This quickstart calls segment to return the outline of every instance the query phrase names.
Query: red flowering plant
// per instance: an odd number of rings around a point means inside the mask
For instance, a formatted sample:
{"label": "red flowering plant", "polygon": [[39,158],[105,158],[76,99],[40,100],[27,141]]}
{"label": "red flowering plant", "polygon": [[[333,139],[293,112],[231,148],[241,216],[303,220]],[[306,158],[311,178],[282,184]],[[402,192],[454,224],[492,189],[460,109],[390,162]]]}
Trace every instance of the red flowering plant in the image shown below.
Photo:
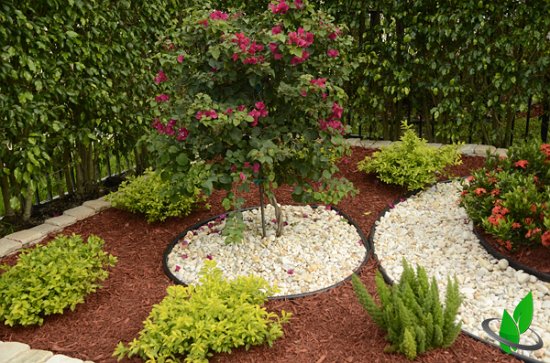
{"label": "red flowering plant", "polygon": [[[159,132],[153,137],[152,148],[158,152],[158,166],[177,183],[191,163],[198,159],[207,160],[209,176],[202,186],[206,195],[217,189],[228,190],[223,206],[228,209],[241,207],[245,201],[235,197],[234,190],[247,191],[252,183],[259,185],[261,201],[266,194],[276,211],[278,226],[277,235],[281,234],[284,221],[272,190],[283,184],[294,185],[293,197],[299,201],[335,204],[354,190],[350,181],[332,176],[338,171],[336,161],[350,152],[342,136],[349,130],[343,123],[344,106],[347,96],[340,86],[347,79],[352,67],[343,55],[352,42],[325,14],[314,10],[306,1],[271,1],[264,13],[247,15],[239,11],[212,8],[213,3],[207,1],[196,7],[186,9],[181,21],[163,44],[164,51],[158,55],[160,69],[152,78],[158,85],[158,91],[151,102],[158,114],[152,125]],[[226,224],[229,240],[241,239],[243,226],[240,213],[232,213]]]}
{"label": "red flowering plant", "polygon": [[550,145],[532,141],[512,146],[509,150],[507,158],[499,158],[495,156],[488,156],[485,168],[476,171],[465,181],[461,198],[461,205],[465,207],[471,219],[477,224],[483,226],[485,231],[495,236],[500,243],[507,249],[514,250],[523,246],[531,246],[542,245],[550,248]]}

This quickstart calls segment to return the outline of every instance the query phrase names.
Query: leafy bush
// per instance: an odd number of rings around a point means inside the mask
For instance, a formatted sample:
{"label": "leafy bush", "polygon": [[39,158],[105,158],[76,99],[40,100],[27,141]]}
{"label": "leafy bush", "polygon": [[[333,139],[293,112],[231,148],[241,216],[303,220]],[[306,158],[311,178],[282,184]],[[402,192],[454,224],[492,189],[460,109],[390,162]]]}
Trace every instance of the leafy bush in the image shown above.
{"label": "leafy bush", "polygon": [[511,251],[523,246],[536,246],[541,244],[546,247],[550,247],[550,176],[550,144],[542,144],[538,141],[531,141],[512,146],[508,152],[508,158],[500,158],[494,155],[489,155],[484,168],[473,172],[471,176],[463,184],[463,191],[461,195],[461,203],[474,223],[482,226],[485,230],[496,237],[498,242]]}
{"label": "leafy bush", "polygon": [[26,326],[36,324],[42,325],[44,316],[55,314],[60,314],[68,307],[73,311],[78,303],[83,303],[86,295],[97,290],[100,286],[99,282],[105,280],[109,274],[106,268],[114,266],[117,258],[101,250],[104,242],[100,237],[90,235],[86,244],[78,234],[72,236],[58,236],[46,245],[37,247],[29,251],[22,252],[15,266],[0,266],[5,271],[0,277],[0,320],[11,326],[18,324]]}
{"label": "leafy bush", "polygon": [[426,271],[418,265],[416,273],[403,259],[403,266],[404,270],[398,283],[390,287],[386,285],[380,273],[376,275],[376,284],[381,306],[377,305],[360,280],[356,275],[352,275],[352,283],[356,294],[361,304],[367,311],[375,323],[388,333],[387,338],[391,344],[384,351],[391,352],[401,352],[412,360],[419,354],[434,348],[451,346],[459,333],[462,324],[455,324],[456,317],[461,301],[457,282],[448,279],[444,308],[440,303],[438,287],[434,277],[430,284]]}
{"label": "leafy bush", "polygon": [[403,122],[402,127],[404,133],[399,142],[385,148],[378,152],[373,153],[372,157],[367,157],[358,164],[358,169],[367,173],[377,173],[380,180],[389,183],[405,186],[410,190],[421,189],[437,181],[437,175],[442,172],[445,167],[452,165],[457,165],[461,163],[458,145],[449,145],[436,149],[427,145],[427,141],[418,137],[412,129],[412,127]]}
{"label": "leafy bush", "polygon": [[221,270],[217,268],[214,261],[206,261],[202,270],[199,284],[187,286],[170,286],[167,290],[168,295],[159,304],[154,306],[152,312],[144,323],[144,328],[140,333],[139,339],[134,339],[127,347],[120,342],[113,355],[121,359],[126,356],[130,357],[137,355],[147,362],[162,362],[170,359],[176,361],[178,356],[186,355],[185,362],[208,362],[207,357],[212,356],[212,352],[231,352],[232,348],[243,346],[247,349],[252,345],[267,343],[271,346],[274,341],[283,335],[282,324],[288,322],[291,315],[282,310],[280,318],[274,313],[268,312],[261,306],[273,292],[265,280],[254,276],[242,277],[229,281],[223,279]]}
{"label": "leafy bush", "polygon": [[191,211],[195,203],[204,200],[198,186],[202,180],[202,173],[204,169],[204,164],[194,164],[186,176],[179,181],[186,187],[182,189],[175,189],[170,181],[162,179],[161,174],[149,169],[145,171],[144,175],[136,177],[122,183],[118,191],[111,193],[108,197],[114,207],[126,210],[135,213],[144,213],[148,222],[163,221],[168,217],[172,217],[188,215]]}

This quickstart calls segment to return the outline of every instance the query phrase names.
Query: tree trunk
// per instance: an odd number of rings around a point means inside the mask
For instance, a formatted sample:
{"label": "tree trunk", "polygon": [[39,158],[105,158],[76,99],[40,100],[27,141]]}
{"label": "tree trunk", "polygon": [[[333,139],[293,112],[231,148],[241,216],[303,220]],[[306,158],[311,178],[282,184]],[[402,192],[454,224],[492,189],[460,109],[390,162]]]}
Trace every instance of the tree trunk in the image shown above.
{"label": "tree trunk", "polygon": [[270,193],[269,197],[270,201],[270,202],[274,208],[275,212],[275,217],[277,222],[276,237],[280,237],[282,235],[284,223],[283,218],[282,211],[280,207],[277,202],[276,198],[274,194]]}
{"label": "tree trunk", "polygon": [[15,216],[15,213],[11,206],[10,200],[12,195],[10,192],[9,182],[7,176],[2,174],[0,177],[0,186],[2,194],[3,201],[4,207],[4,215],[9,218]]}
{"label": "tree trunk", "polygon": [[541,116],[541,138],[544,143],[548,143],[548,133],[550,121],[550,94],[543,102],[543,113]]}
{"label": "tree trunk", "polygon": [[25,192],[23,207],[23,213],[22,217],[24,221],[28,221],[30,219],[32,210],[33,188],[34,184],[31,180],[28,185]]}

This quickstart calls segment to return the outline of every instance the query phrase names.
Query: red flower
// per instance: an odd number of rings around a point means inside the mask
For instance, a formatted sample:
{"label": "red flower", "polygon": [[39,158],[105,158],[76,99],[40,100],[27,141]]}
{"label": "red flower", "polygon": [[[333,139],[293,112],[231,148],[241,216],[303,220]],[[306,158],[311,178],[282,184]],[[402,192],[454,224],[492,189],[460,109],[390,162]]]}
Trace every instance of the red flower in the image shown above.
{"label": "red flower", "polygon": [[542,245],[546,247],[550,247],[550,230],[547,230],[541,237],[541,241]]}
{"label": "red flower", "polygon": [[232,108],[228,108],[225,110],[225,114],[228,115],[232,115],[233,111],[233,110]]}
{"label": "red flower", "polygon": [[475,177],[473,176],[468,176],[465,180],[470,183],[475,180]]}
{"label": "red flower", "polygon": [[170,98],[170,96],[166,94],[161,94],[157,96],[156,95],[155,100],[157,103],[168,102]]}
{"label": "red flower", "polygon": [[330,49],[327,51],[327,55],[332,58],[334,58],[338,57],[339,53],[339,51],[335,49]]}
{"label": "red flower", "polygon": [[203,27],[208,27],[208,19],[204,19],[199,21],[198,20],[198,24],[205,26]]}
{"label": "red flower", "polygon": [[534,213],[536,213],[537,209],[537,206],[534,204],[533,203],[530,207],[530,211]]}
{"label": "red flower", "polygon": [[309,52],[308,52],[304,50],[301,57],[294,56],[291,60],[290,63],[291,65],[295,65],[300,64],[304,62],[308,59],[310,55]]}
{"label": "red flower", "polygon": [[526,160],[521,160],[517,161],[514,165],[515,167],[519,167],[525,169],[528,164],[528,161]]}
{"label": "red flower", "polygon": [[274,3],[270,3],[268,7],[272,12],[274,14],[281,14],[283,15],[287,13],[290,8],[288,4],[287,4],[285,0],[279,0]]}
{"label": "red flower", "polygon": [[288,269],[287,272],[289,275],[293,275],[294,274],[294,270],[292,269]]}
{"label": "red flower", "polygon": [[183,56],[185,55],[181,54],[177,56],[177,61],[178,63],[182,63],[183,62],[185,57]]}
{"label": "red flower", "polygon": [[326,78],[320,78],[316,79],[313,79],[309,82],[313,85],[315,85],[319,87],[324,89],[326,86],[326,84],[325,84],[327,80]]}
{"label": "red flower", "polygon": [[328,35],[328,37],[330,40],[334,40],[341,34],[341,30],[338,28],[336,28],[333,32]]}
{"label": "red flower", "polygon": [[500,195],[500,191],[499,189],[496,189],[492,190],[490,194],[493,196],[497,196]]}
{"label": "red flower", "polygon": [[512,228],[515,229],[519,229],[521,228],[521,224],[517,222],[513,222],[515,223],[512,223]]}
{"label": "red flower", "polygon": [[529,217],[528,217],[524,219],[524,224],[527,225],[531,225],[533,223],[533,219]]}
{"label": "red flower", "polygon": [[154,79],[154,82],[157,84],[159,84],[167,81],[168,79],[165,73],[161,70],[159,70],[159,71]]}
{"label": "red flower", "polygon": [[282,28],[281,25],[277,25],[271,28],[273,29],[271,30],[272,34],[273,35],[274,35],[278,34],[282,32]]}
{"label": "red flower", "polygon": [[210,19],[215,20],[227,20],[228,18],[228,14],[219,10],[214,10],[210,15]]}
{"label": "red flower", "polygon": [[504,220],[504,216],[499,214],[494,214],[488,217],[488,222],[495,226],[499,224],[501,220]]}
{"label": "red flower", "polygon": [[527,238],[531,238],[531,237],[536,235],[540,233],[541,231],[541,229],[537,227],[537,228],[532,229],[528,230],[528,231],[525,236]]}
{"label": "red flower", "polygon": [[512,249],[512,245],[510,241],[506,241],[505,243],[505,247],[507,250],[511,250]]}
{"label": "red flower", "polygon": [[176,265],[175,268],[175,272],[177,272],[182,268],[178,265]]}
{"label": "red flower", "polygon": [[298,9],[302,9],[304,5],[302,1],[303,0],[294,0],[294,4],[297,10]]}
{"label": "red flower", "polygon": [[332,116],[337,119],[341,119],[342,118],[343,108],[336,102],[334,102],[332,108]]}
{"label": "red flower", "polygon": [[298,32],[290,32],[288,35],[289,39],[288,42],[290,45],[294,44],[302,48],[306,48],[312,45],[314,40],[314,36],[313,33],[307,32],[301,27],[299,27],[297,31]]}
{"label": "red flower", "polygon": [[254,162],[252,168],[252,170],[254,174],[258,174],[260,170],[261,166],[260,163],[256,162]]}
{"label": "red flower", "polygon": [[185,128],[181,128],[178,130],[178,134],[177,139],[179,141],[185,141],[187,138],[189,134],[189,131]]}
{"label": "red flower", "polygon": [[301,89],[300,91],[300,95],[303,97],[306,97],[307,95],[307,91],[305,89]]}
{"label": "red flower", "polygon": [[540,148],[541,152],[542,152],[547,156],[545,157],[550,158],[550,144],[541,144]]}
{"label": "red flower", "polygon": [[479,196],[485,193],[486,193],[486,189],[484,188],[476,188],[474,191],[475,194]]}

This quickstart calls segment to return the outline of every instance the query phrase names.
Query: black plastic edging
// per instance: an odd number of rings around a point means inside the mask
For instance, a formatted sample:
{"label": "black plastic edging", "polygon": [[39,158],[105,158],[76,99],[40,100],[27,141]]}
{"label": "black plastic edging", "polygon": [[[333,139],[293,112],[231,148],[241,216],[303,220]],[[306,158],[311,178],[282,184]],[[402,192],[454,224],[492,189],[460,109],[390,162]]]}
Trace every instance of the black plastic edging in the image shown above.
{"label": "black plastic edging", "polygon": [[[373,257],[377,264],[380,272],[384,280],[388,284],[393,285],[394,282],[387,273],[377,256],[374,247],[374,235],[376,231],[376,222],[380,220],[389,210],[394,208],[386,207],[379,215],[377,219],[373,225],[370,231],[368,240],[370,249],[372,251]],[[522,355],[514,352],[510,353],[502,353],[509,354],[522,361],[528,363],[544,363],[543,361],[537,360],[533,358]],[[475,340],[500,349],[500,346],[491,342],[484,340],[477,336],[461,328],[462,333]],[[414,191],[407,194],[403,197],[396,199],[393,204],[395,206],[404,199],[408,198],[418,193],[420,191]],[[452,181],[445,181],[441,183],[448,183]]]}
{"label": "black plastic edging", "polygon": [[[165,273],[175,284],[182,285],[186,285],[173,274],[167,266],[168,256],[176,244],[189,232],[218,219],[222,214],[221,214],[200,222],[189,227],[179,234],[176,237],[166,248],[163,254],[163,269]],[[350,225],[354,226],[362,241],[366,249],[365,257],[356,269],[353,270],[353,273],[358,273],[367,262],[373,252],[369,247],[370,245],[368,240],[355,221],[342,211],[335,207],[331,206],[331,209],[347,220]],[[294,299],[319,294],[330,290],[344,283],[351,278],[352,274],[342,280],[330,286],[310,292],[297,294],[274,296],[267,298],[270,300],[281,300]],[[259,205],[238,210],[241,212],[260,208]],[[312,208],[317,208],[317,205],[311,205]]]}
{"label": "black plastic edging", "polygon": [[502,254],[492,246],[480,232],[474,227],[474,232],[480,241],[481,245],[484,247],[487,252],[497,259],[504,259],[508,261],[509,265],[513,268],[517,270],[522,270],[525,272],[535,276],[539,279],[546,282],[550,282],[550,273],[547,273],[540,271],[534,269],[524,265],[509,257]]}

